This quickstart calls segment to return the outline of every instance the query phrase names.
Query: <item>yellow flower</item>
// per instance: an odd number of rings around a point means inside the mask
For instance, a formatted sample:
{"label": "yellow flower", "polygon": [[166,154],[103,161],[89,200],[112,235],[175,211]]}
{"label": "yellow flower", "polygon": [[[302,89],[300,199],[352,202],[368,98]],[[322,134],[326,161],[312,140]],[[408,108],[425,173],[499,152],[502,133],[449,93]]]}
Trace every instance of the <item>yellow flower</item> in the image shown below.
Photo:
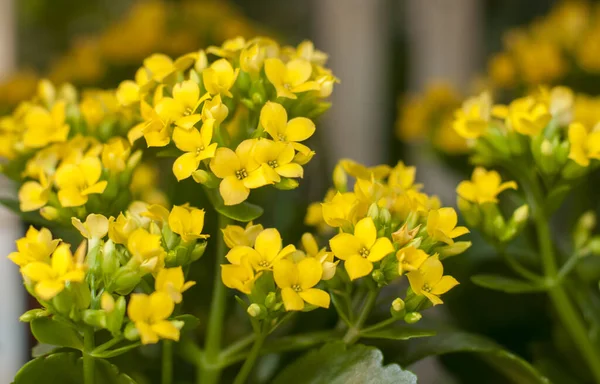
{"label": "yellow flower", "polygon": [[367,275],[373,270],[373,263],[377,262],[395,250],[389,238],[377,238],[377,229],[371,217],[367,217],[362,219],[356,224],[353,235],[348,233],[340,233],[330,240],[330,246],[336,257],[345,261],[344,266],[351,280],[353,280]]}
{"label": "yellow flower", "polygon": [[255,244],[253,248],[246,246],[237,246],[231,249],[226,256],[227,260],[232,264],[241,265],[244,259],[248,261],[254,270],[259,271],[272,269],[275,262],[289,255],[297,249],[292,245],[288,245],[282,249],[282,239],[277,229],[269,228],[262,231],[256,238]]}
{"label": "yellow flower", "polygon": [[514,100],[509,106],[507,120],[510,127],[516,131],[524,135],[533,136],[540,134],[541,132],[551,120],[552,116],[546,104],[539,102],[534,97],[525,97]]}
{"label": "yellow flower", "polygon": [[114,216],[109,218],[108,234],[110,240],[117,244],[126,244],[130,235],[138,228],[138,224],[131,218],[119,213],[119,215],[115,220]]}
{"label": "yellow flower", "polygon": [[43,171],[40,175],[40,181],[28,181],[24,183],[19,190],[18,196],[20,203],[20,211],[27,212],[37,210],[45,206],[48,202],[50,195],[50,185]]}
{"label": "yellow flower", "polygon": [[407,275],[412,289],[417,295],[424,295],[435,305],[444,303],[439,296],[447,292],[455,286],[459,284],[457,280],[451,276],[443,276],[443,267],[436,254],[424,261],[418,270],[409,272]]}
{"label": "yellow flower", "polygon": [[201,120],[201,115],[196,112],[201,103],[210,97],[208,93],[201,97],[199,85],[191,80],[186,80],[173,86],[173,97],[162,97],[155,106],[156,113],[160,118],[163,124],[167,126],[173,123],[178,127],[188,130],[192,129],[197,122]]}
{"label": "yellow flower", "polygon": [[199,238],[204,239],[210,236],[201,234],[204,224],[204,220],[205,214],[204,210],[186,206],[174,206],[169,215],[168,220],[169,226],[174,233],[179,234],[184,242],[188,242]]}
{"label": "yellow flower", "polygon": [[73,226],[81,233],[81,235],[87,239],[100,239],[104,238],[107,234],[109,229],[109,220],[105,216],[98,214],[89,214],[83,224],[77,217],[72,217],[71,221]]}
{"label": "yellow flower", "polygon": [[327,252],[325,247],[319,249],[315,237],[310,233],[303,233],[301,240],[302,246],[308,257],[312,257],[320,261],[323,271],[322,280],[329,280],[334,277],[336,270],[337,265],[340,261],[334,261],[334,256],[333,252]]}
{"label": "yellow flower", "polygon": [[354,193],[350,192],[344,193],[343,194],[338,192],[332,199],[330,202],[321,203],[323,220],[330,226],[335,227],[342,227],[351,225],[355,218],[357,210],[359,206],[359,201]]}
{"label": "yellow flower", "polygon": [[103,146],[102,157],[101,156],[103,166],[113,172],[121,172],[125,170],[127,165],[127,161],[129,157],[131,148],[128,142],[124,138],[118,137],[113,137]]}
{"label": "yellow flower", "polygon": [[590,164],[590,159],[600,159],[600,131],[596,130],[589,132],[582,123],[574,122],[569,125],[568,135],[570,147],[569,158],[571,159],[581,166],[586,167]]}
{"label": "yellow flower", "polygon": [[230,91],[237,78],[239,71],[239,67],[234,70],[230,62],[226,59],[219,59],[211,64],[209,67],[202,72],[203,81],[206,89],[211,95],[220,95],[229,97],[233,97],[233,95]]}
{"label": "yellow flower", "polygon": [[291,178],[303,177],[303,169],[301,165],[292,162],[294,158],[295,152],[293,147],[290,143],[277,142],[266,139],[262,139],[257,142],[254,148],[254,157],[257,162],[269,166],[264,168],[268,181],[281,182],[281,176]]}
{"label": "yellow flower", "polygon": [[406,166],[401,160],[390,172],[389,176],[388,181],[389,186],[396,191],[406,191],[414,189],[418,190],[423,186],[419,184],[415,184],[416,172],[416,167],[412,166]]}
{"label": "yellow flower", "polygon": [[204,102],[202,110],[202,118],[204,122],[210,119],[214,119],[216,124],[221,124],[227,117],[229,112],[227,106],[222,102],[221,95],[219,94]]}
{"label": "yellow flower", "polygon": [[172,168],[174,174],[179,181],[190,177],[193,172],[198,169],[199,164],[202,160],[214,157],[218,144],[211,142],[213,134],[214,119],[205,120],[199,132],[195,127],[188,130],[182,128],[176,127],[173,134],[173,140],[178,148],[186,153],[177,158],[174,163]]}
{"label": "yellow flower", "polygon": [[48,229],[43,228],[39,231],[32,226],[31,226],[26,233],[25,237],[16,241],[17,251],[9,254],[8,258],[16,264],[22,267],[32,262],[48,262],[51,254],[54,252],[60,241],[59,239],[52,239],[52,234]]}
{"label": "yellow flower", "polygon": [[488,127],[491,114],[492,101],[489,93],[485,92],[477,97],[470,98],[463,103],[462,108],[455,112],[455,119],[453,125],[454,128],[459,135],[467,139],[475,139],[485,133]]}
{"label": "yellow flower", "polygon": [[157,234],[152,234],[142,228],[136,228],[130,235],[127,241],[127,248],[133,256],[131,257],[140,264],[140,268],[144,270],[144,271],[153,272],[160,270],[164,264],[164,257],[166,253],[162,247],[161,240],[161,235]]}
{"label": "yellow flower", "polygon": [[27,264],[21,268],[21,272],[25,278],[35,283],[34,291],[40,299],[46,301],[50,300],[64,290],[66,282],[78,283],[83,281],[85,277],[84,265],[82,264],[83,254],[85,250],[84,246],[79,248],[75,256],[77,260],[75,262],[69,244],[63,243],[56,248],[53,253],[49,264],[45,262],[36,261]]}
{"label": "yellow flower", "polygon": [[23,137],[23,144],[28,148],[41,148],[53,142],[62,142],[66,140],[70,129],[69,125],[65,123],[66,117],[66,103],[63,101],[58,101],[52,107],[50,111],[40,106],[33,106],[27,110],[24,117],[25,131]]}
{"label": "yellow flower", "polygon": [[254,282],[257,277],[254,272],[254,271],[247,258],[240,259],[240,264],[229,264],[221,265],[221,277],[224,285],[231,289],[235,289],[246,294],[250,294],[253,288]]}
{"label": "yellow flower", "polygon": [[305,302],[323,308],[328,308],[330,304],[330,297],[328,293],[320,289],[314,288],[319,282],[322,276],[322,266],[318,260],[309,257],[301,260],[296,264],[292,261],[288,259],[282,259],[275,264],[273,272],[274,279],[278,287],[281,288],[281,295],[286,311],[299,311],[303,310],[305,306]]}
{"label": "yellow flower", "polygon": [[401,276],[404,273],[414,271],[418,269],[429,256],[426,252],[413,246],[408,246],[397,251],[396,256],[399,263],[398,266],[398,272]]}
{"label": "yellow flower", "polygon": [[430,210],[427,221],[427,233],[435,240],[440,241],[450,245],[454,243],[453,239],[470,232],[466,227],[457,227],[458,218],[455,209],[448,207]]}
{"label": "yellow flower", "polygon": [[456,190],[458,195],[468,201],[480,204],[488,202],[497,203],[498,201],[497,196],[506,189],[517,189],[517,184],[513,181],[506,182],[502,183],[500,175],[495,171],[487,171],[481,167],[476,167],[473,173],[471,181],[467,180],[460,183]]}
{"label": "yellow flower", "polygon": [[161,339],[168,339],[178,341],[180,336],[179,330],[172,322],[167,320],[174,310],[174,302],[166,292],[155,291],[151,295],[141,294],[132,294],[127,309],[128,316],[134,323],[136,328],[139,332],[142,344],[152,344],[156,343]]}
{"label": "yellow flower", "polygon": [[252,155],[253,148],[256,140],[246,140],[239,144],[234,153],[230,148],[221,147],[216,150],[215,157],[211,159],[210,166],[213,173],[218,177],[222,179],[220,183],[219,190],[225,205],[236,205],[246,200],[249,195],[250,189],[258,188],[268,184],[263,167],[255,161]]}
{"label": "yellow flower", "polygon": [[228,58],[233,58],[241,50],[247,45],[246,41],[242,36],[237,36],[237,37],[224,41],[221,47],[215,46],[209,46],[206,51],[219,57]]}
{"label": "yellow flower", "polygon": [[122,105],[127,106],[139,101],[140,99],[140,86],[135,81],[127,80],[120,83],[116,91],[116,97],[118,101]]}
{"label": "yellow flower", "polygon": [[294,51],[294,47],[287,47],[286,51],[293,57],[300,58],[315,64],[320,65],[324,65],[328,59],[328,55],[325,53],[316,49],[315,48],[313,42],[308,40],[303,40]]}
{"label": "yellow flower", "polygon": [[319,84],[314,81],[308,81],[312,73],[312,68],[311,63],[303,59],[295,59],[291,60],[285,64],[278,58],[269,58],[264,61],[266,75],[268,79],[275,88],[278,97],[284,97],[292,99],[297,99],[296,93],[300,93],[315,90],[319,90]]}
{"label": "yellow flower", "polygon": [[240,226],[232,225],[228,225],[222,230],[225,243],[230,248],[237,246],[245,246],[254,247],[257,235],[264,230],[263,226],[260,224],[255,225],[251,222],[249,222],[244,229]]}
{"label": "yellow flower", "polygon": [[310,153],[310,149],[298,142],[306,140],[314,134],[315,130],[315,125],[310,119],[303,117],[297,117],[288,121],[287,113],[284,107],[280,104],[272,102],[267,102],[261,110],[260,117],[260,123],[273,140],[288,143],[292,143],[295,149],[305,155]]}
{"label": "yellow flower", "polygon": [[77,164],[63,164],[58,168],[55,176],[56,184],[59,190],[58,197],[60,202],[63,207],[75,207],[87,204],[89,194],[99,194],[103,193],[107,185],[107,181],[99,181],[102,173],[102,166],[100,160],[96,157],[85,157]]}
{"label": "yellow flower", "polygon": [[488,73],[490,74],[491,80],[497,86],[505,88],[511,87],[515,84],[517,79],[516,76],[517,71],[514,60],[506,53],[500,53],[493,56],[488,63]]}
{"label": "yellow flower", "polygon": [[370,180],[372,177],[378,180],[384,179],[386,177],[390,174],[391,168],[387,165],[379,165],[372,167],[367,167],[352,160],[348,159],[341,159],[339,162],[345,172],[357,179],[363,179]]}
{"label": "yellow flower", "polygon": [[194,281],[185,281],[183,270],[181,266],[174,268],[164,268],[159,271],[156,277],[155,286],[155,290],[164,292],[168,294],[175,304],[182,302],[182,293],[184,292],[196,284]]}

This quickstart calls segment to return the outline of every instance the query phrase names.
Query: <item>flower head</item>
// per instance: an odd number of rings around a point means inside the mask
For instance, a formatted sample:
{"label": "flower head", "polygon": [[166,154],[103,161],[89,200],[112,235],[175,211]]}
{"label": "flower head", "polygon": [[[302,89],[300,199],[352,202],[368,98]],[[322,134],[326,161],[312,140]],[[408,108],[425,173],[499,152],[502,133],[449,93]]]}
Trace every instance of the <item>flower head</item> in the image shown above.
{"label": "flower head", "polygon": [[590,164],[590,159],[600,159],[600,131],[594,129],[592,132],[588,132],[584,125],[578,122],[574,122],[569,125],[568,136],[570,147],[569,158],[571,159],[581,166],[586,167]]}
{"label": "flower head", "polygon": [[439,296],[447,292],[455,286],[459,284],[457,280],[451,276],[443,276],[443,265],[439,260],[438,255],[433,255],[422,263],[418,270],[411,271],[407,274],[412,290],[418,295],[424,295],[431,301],[434,306],[443,303]]}
{"label": "flower head", "polygon": [[262,225],[258,224],[254,225],[251,221],[244,228],[240,226],[232,225],[228,225],[222,230],[225,243],[230,248],[237,246],[245,246],[254,247],[255,242],[257,237],[264,229]]}
{"label": "flower head", "polygon": [[293,146],[282,142],[278,142],[266,139],[262,139],[257,142],[254,148],[254,158],[258,163],[267,165],[264,169],[267,179],[273,182],[281,182],[281,177],[296,178],[303,176],[303,169],[301,165],[293,162],[295,153]]}
{"label": "flower head", "polygon": [[517,185],[514,181],[510,181],[502,183],[500,176],[496,171],[487,171],[481,167],[477,167],[472,174],[472,179],[469,181],[462,181],[457,188],[457,194],[465,200],[479,204],[482,204],[488,202],[497,203],[498,201],[497,196],[506,189],[517,189]]}
{"label": "flower head", "polygon": [[454,238],[470,232],[467,228],[461,226],[457,227],[458,218],[455,209],[448,207],[432,210],[429,213],[427,221],[427,233],[435,240],[440,241],[450,245],[454,243]]}
{"label": "flower head", "polygon": [[204,85],[208,92],[212,95],[220,95],[230,97],[234,97],[230,90],[232,87],[239,73],[239,68],[234,69],[229,61],[225,59],[220,59],[211,64],[208,68],[203,71],[202,74]]}
{"label": "flower head", "polygon": [[261,124],[274,141],[278,141],[286,143],[291,143],[297,151],[306,154],[310,152],[310,149],[299,143],[311,137],[315,131],[315,125],[310,119],[303,117],[297,117],[288,121],[287,113],[284,107],[280,104],[272,102],[267,102],[261,110],[260,119]]}
{"label": "flower head", "polygon": [[464,102],[462,108],[456,111],[453,126],[457,133],[461,136],[468,139],[475,139],[482,135],[487,129],[491,114],[491,96],[487,93],[483,93],[477,97],[471,98]]}
{"label": "flower head", "polygon": [[48,262],[52,253],[54,252],[60,241],[59,239],[52,239],[52,234],[48,229],[44,228],[38,230],[31,226],[26,233],[25,237],[16,241],[17,248],[17,252],[13,252],[7,257],[16,264],[22,267],[29,263],[37,261],[42,262]]}
{"label": "flower head", "polygon": [[89,195],[103,193],[107,185],[107,181],[100,181],[102,173],[102,165],[98,157],[86,156],[78,164],[63,164],[56,170],[55,181],[58,188],[58,197],[60,202],[63,207],[75,207],[83,205],[87,203]]}
{"label": "flower head", "polygon": [[156,291],[161,291],[167,293],[176,304],[181,303],[182,299],[182,293],[195,285],[195,281],[185,281],[183,270],[181,266],[174,268],[165,268],[160,270],[156,276],[155,285]]}
{"label": "flower head", "polygon": [[273,228],[269,228],[262,231],[257,237],[253,248],[246,246],[237,246],[231,249],[226,256],[227,260],[232,264],[240,265],[245,258],[256,271],[267,270],[271,270],[275,262],[290,254],[296,250],[292,244],[282,248],[282,241],[281,236],[277,230]]}
{"label": "flower head", "polygon": [[296,264],[292,261],[288,259],[282,259],[275,264],[273,272],[274,279],[278,287],[281,288],[281,295],[286,311],[298,311],[303,310],[305,306],[305,302],[319,307],[328,308],[330,304],[330,298],[328,293],[320,289],[314,288],[322,278],[322,267],[319,261],[313,258],[308,257],[301,260]]}
{"label": "flower head", "polygon": [[152,344],[156,343],[161,339],[166,339],[178,341],[180,336],[179,330],[172,321],[167,320],[174,310],[174,302],[166,292],[156,291],[149,295],[143,294],[132,294],[127,310],[128,316],[134,324],[140,335],[141,340],[143,344]]}
{"label": "flower head", "polygon": [[173,140],[178,148],[186,153],[177,158],[173,165],[173,172],[179,181],[190,177],[193,172],[198,169],[199,164],[202,160],[214,157],[217,147],[217,143],[211,143],[213,135],[213,128],[215,121],[214,119],[208,119],[203,124],[200,131],[193,127],[188,130],[178,127],[175,128],[173,135]]}
{"label": "flower head", "polygon": [[309,61],[302,59],[293,59],[286,63],[278,58],[269,58],[265,60],[265,72],[268,79],[275,88],[278,97],[283,97],[293,99],[297,98],[296,94],[313,90],[319,90],[320,86],[314,81],[309,81],[312,73],[312,67]]}
{"label": "flower head", "polygon": [[204,218],[205,214],[204,210],[186,206],[174,206],[168,217],[169,226],[173,232],[179,234],[184,242],[188,242],[197,239],[204,239],[210,236],[201,234],[204,224]]}

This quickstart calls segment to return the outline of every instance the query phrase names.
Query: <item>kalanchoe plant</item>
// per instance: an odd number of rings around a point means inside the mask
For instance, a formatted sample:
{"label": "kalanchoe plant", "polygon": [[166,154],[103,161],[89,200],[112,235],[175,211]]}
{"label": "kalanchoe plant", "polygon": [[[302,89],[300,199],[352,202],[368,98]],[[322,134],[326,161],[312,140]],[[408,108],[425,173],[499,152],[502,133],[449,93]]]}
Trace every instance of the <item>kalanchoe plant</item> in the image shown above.
{"label": "kalanchoe plant", "polygon": [[[552,219],[561,206],[569,206],[565,199],[576,190],[577,185],[592,178],[592,171],[598,167],[600,137],[595,126],[591,126],[575,112],[581,107],[570,88],[556,87],[551,89],[542,88],[506,105],[494,105],[488,93],[468,100],[456,114],[454,125],[457,132],[470,141],[472,149],[472,161],[480,166],[474,170],[471,181],[462,181],[457,189],[458,204],[465,219],[471,228],[478,228],[487,240],[498,249],[516,276],[480,275],[472,277],[475,283],[484,287],[509,293],[547,292],[557,317],[557,328],[564,330],[566,340],[562,340],[562,348],[574,348],[587,367],[584,377],[593,377],[595,382],[600,381],[600,352],[595,330],[600,321],[593,303],[598,298],[597,275],[583,273],[583,269],[598,263],[589,256],[597,253],[597,239],[591,235],[595,224],[594,214],[587,212],[575,226],[573,239],[553,231]],[[521,196],[508,217],[503,214],[498,197],[504,190],[516,190]],[[514,181],[502,181],[499,173],[492,170],[488,171],[481,166],[499,169]],[[531,248],[518,251],[512,244],[531,244]],[[568,360],[563,360],[563,371],[568,369]],[[534,231],[524,230],[529,224]]]}

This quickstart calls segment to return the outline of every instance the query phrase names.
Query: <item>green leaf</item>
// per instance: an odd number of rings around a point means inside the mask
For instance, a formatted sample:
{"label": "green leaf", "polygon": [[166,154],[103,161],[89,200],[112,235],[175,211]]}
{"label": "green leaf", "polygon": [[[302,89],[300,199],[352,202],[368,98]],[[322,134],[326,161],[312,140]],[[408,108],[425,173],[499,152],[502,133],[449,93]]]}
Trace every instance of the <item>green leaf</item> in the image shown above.
{"label": "green leaf", "polygon": [[30,324],[31,330],[35,338],[41,343],[64,347],[75,348],[73,349],[83,350],[83,340],[77,331],[65,323],[57,321],[46,317],[33,319]]}
{"label": "green leaf", "polygon": [[388,328],[377,330],[370,332],[361,332],[360,335],[363,338],[385,339],[394,340],[407,340],[413,338],[428,337],[433,336],[437,333],[432,330],[421,329],[413,327],[401,326],[394,326]]}
{"label": "green leaf", "polygon": [[383,355],[377,348],[359,345],[348,347],[340,341],[327,344],[320,349],[309,352],[285,368],[274,380],[273,384],[360,384],[364,383],[391,384],[413,384],[417,382],[417,377],[408,371],[404,371],[396,364],[382,366]]}
{"label": "green leaf", "polygon": [[511,294],[526,293],[543,292],[547,288],[543,285],[498,275],[489,275],[483,274],[481,275],[476,275],[471,277],[472,282],[479,286],[493,290],[500,291]]}
{"label": "green leaf", "polygon": [[[82,359],[78,353],[73,352],[65,353],[63,352],[37,358],[32,360],[23,366],[16,374],[13,384],[50,383],[73,384],[81,384],[83,381],[83,364]],[[119,372],[118,368],[105,360],[99,359],[95,359],[95,375],[96,383],[135,384],[137,383],[127,375]]]}
{"label": "green leaf", "polygon": [[409,349],[401,354],[397,361],[404,366],[408,366],[426,357],[454,353],[477,353],[484,360],[514,382],[520,384],[548,384],[549,380],[543,376],[530,364],[516,355],[508,351],[493,341],[482,336],[463,332],[454,332],[447,331],[439,333],[434,337],[412,341]]}
{"label": "green leaf", "polygon": [[192,330],[198,327],[200,323],[200,320],[196,317],[192,315],[188,314],[183,314],[185,315],[181,315],[174,317],[174,320],[181,321],[183,321],[184,325],[181,331],[187,331]]}
{"label": "green leaf", "polygon": [[252,221],[260,217],[264,211],[261,207],[247,202],[243,202],[237,205],[229,206],[224,205],[223,200],[219,193],[218,189],[214,189],[204,188],[206,195],[217,212],[231,219],[242,222],[247,222]]}

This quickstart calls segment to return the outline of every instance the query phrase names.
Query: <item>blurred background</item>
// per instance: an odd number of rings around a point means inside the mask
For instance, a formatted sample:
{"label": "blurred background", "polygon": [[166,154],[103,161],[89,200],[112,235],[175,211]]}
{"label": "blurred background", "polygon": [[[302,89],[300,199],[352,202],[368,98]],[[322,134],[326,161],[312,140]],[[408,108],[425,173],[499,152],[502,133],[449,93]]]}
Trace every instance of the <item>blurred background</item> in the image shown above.
{"label": "blurred background", "polygon": [[[278,218],[275,212],[267,220],[289,226],[292,220],[302,222],[304,209],[310,200],[319,200],[329,184],[330,172],[339,158],[349,157],[368,165],[383,163],[393,164],[400,160],[418,167],[417,178],[426,185],[426,192],[438,194],[445,205],[453,205],[455,201],[454,187],[463,176],[467,161],[460,155],[463,144],[448,132],[432,136],[425,132],[423,94],[428,95],[435,108],[454,110],[462,98],[489,85],[489,73],[499,81],[510,77],[511,63],[494,54],[510,47],[510,30],[531,24],[565,2],[542,0],[306,0],[299,1],[247,0],[228,1],[159,0],[0,0],[0,112],[7,113],[20,101],[33,94],[38,80],[46,77],[57,83],[70,82],[78,86],[115,87],[122,80],[131,77],[144,58],[155,51],[173,56],[215,44],[236,36],[270,35],[283,43],[296,44],[305,39],[313,40],[317,48],[329,54],[329,66],[341,81],[332,96],[332,107],[321,123],[317,153],[306,189],[288,195],[298,203],[298,213]],[[493,255],[479,249],[448,266],[463,284],[449,296],[449,304],[437,315],[469,330],[487,334],[516,352],[531,358],[530,340],[544,337],[544,316],[539,314],[543,298],[528,294],[513,301],[501,294],[486,292],[469,284],[467,276],[475,270],[492,268]],[[0,316],[0,383],[9,383],[17,369],[29,356],[26,328],[16,320],[27,306],[16,267],[0,257],[0,290],[2,297]],[[426,366],[416,367],[422,383],[470,382],[453,374],[453,366],[472,363],[451,357],[438,361],[427,360]],[[0,254],[6,255],[14,249],[13,241],[24,232],[25,225],[3,208],[0,212]],[[524,81],[530,85],[549,79],[536,77],[541,70],[534,66]],[[542,50],[532,61],[552,65],[552,54]],[[0,191],[4,195],[14,194],[12,187],[3,180]],[[550,82],[561,81],[556,75]]]}

